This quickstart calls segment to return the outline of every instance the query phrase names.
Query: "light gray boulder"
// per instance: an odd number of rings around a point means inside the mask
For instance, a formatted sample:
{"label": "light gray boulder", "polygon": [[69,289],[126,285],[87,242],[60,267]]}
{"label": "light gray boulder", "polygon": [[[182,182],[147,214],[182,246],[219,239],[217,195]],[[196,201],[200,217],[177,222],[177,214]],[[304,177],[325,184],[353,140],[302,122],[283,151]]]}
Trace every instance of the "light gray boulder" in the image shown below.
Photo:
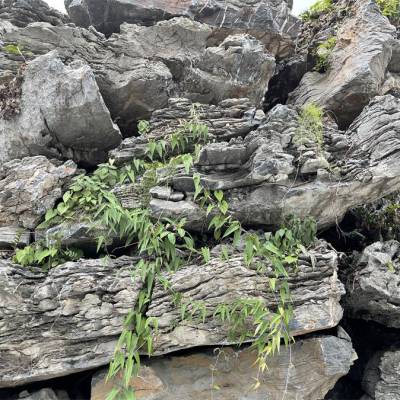
{"label": "light gray boulder", "polygon": [[[268,86],[269,79],[274,74],[275,62],[274,57],[261,42],[246,34],[232,35],[210,45],[207,40],[212,32],[210,26],[182,17],[178,17],[149,27],[123,24],[120,32],[107,39],[95,30],[88,30],[67,25],[57,27],[42,23],[32,24],[23,29],[1,35],[0,39],[6,44],[19,43],[30,51],[24,58],[30,59],[56,49],[63,59],[82,59],[91,66],[105,103],[123,131],[130,134],[135,131],[137,120],[148,119],[152,112],[167,107],[169,97],[184,96],[196,102],[216,103],[227,98],[238,97],[247,97],[255,104],[259,104]],[[0,53],[1,76],[15,73],[24,60],[20,57],[6,53]]]}
{"label": "light gray boulder", "polygon": [[379,94],[388,67],[392,57],[392,48],[397,44],[394,39],[395,27],[390,24],[387,18],[382,15],[377,5],[371,0],[357,0],[351,7],[351,11],[341,24],[336,36],[337,41],[329,60],[330,64],[327,73],[309,72],[304,76],[299,85],[289,96],[289,102],[298,105],[314,102],[320,105],[333,114],[339,123],[339,127],[344,128],[348,127],[373,97]]}
{"label": "light gray boulder", "polygon": [[291,40],[296,37],[300,25],[298,19],[290,14],[291,3],[280,0],[246,0],[239,2],[230,0],[226,1],[177,1],[142,1],[132,0],[128,2],[119,0],[106,1],[102,0],[65,0],[66,8],[73,22],[86,28],[92,25],[98,30],[108,35],[114,32],[119,32],[120,26],[125,23],[151,26],[157,22],[179,16],[188,17],[196,21],[210,25],[213,29],[214,40],[223,40],[227,35],[238,33],[248,33],[263,41],[273,53],[282,56],[292,51],[294,46]]}
{"label": "light gray boulder", "polygon": [[24,229],[33,229],[37,226],[48,210],[53,208],[57,200],[61,198],[68,184],[72,178],[77,172],[77,165],[72,161],[68,161],[64,163],[56,161],[51,161],[43,156],[38,156],[34,157],[28,157],[21,160],[14,160],[3,164],[0,170],[0,226],[11,232],[16,229],[16,238],[20,227],[23,234]]}
{"label": "light gray boulder", "polygon": [[[312,216],[317,220],[319,228],[331,226],[341,220],[349,208],[374,201],[400,189],[400,174],[398,145],[400,108],[400,100],[390,95],[374,98],[346,132],[342,132],[328,119],[324,121],[322,149],[318,149],[315,139],[299,141],[299,110],[290,106],[279,105],[272,109],[258,128],[241,138],[233,139],[228,142],[212,143],[204,146],[194,171],[200,174],[202,184],[213,190],[222,190],[234,216],[246,225],[258,225],[277,226],[289,215],[295,215],[301,218]],[[180,216],[190,209],[189,229],[202,230],[207,223],[202,210],[191,201],[191,194],[194,190],[193,180],[181,170],[172,180],[172,187],[187,194],[185,200],[176,203],[154,198],[150,204],[155,216],[166,215]]]}
{"label": "light gray boulder", "polygon": [[1,141],[0,164],[12,159],[41,154],[58,158],[71,158],[78,162],[94,165],[105,160],[109,150],[118,146],[122,139],[119,129],[113,122],[101,96],[93,73],[89,66],[81,61],[75,61],[68,65],[64,64],[58,53],[54,51],[40,57],[29,63],[24,74],[19,113],[7,119],[0,120],[0,135]]}
{"label": "light gray boulder", "polygon": [[[45,273],[37,269],[26,269],[6,261],[0,261],[0,275],[8,278],[0,281],[0,350],[2,357],[0,368],[0,387],[10,387],[34,381],[43,380],[105,365],[111,360],[118,337],[122,330],[124,317],[134,306],[143,283],[133,274],[138,258],[121,257],[117,259],[83,260],[63,264]],[[273,270],[266,264],[266,274],[260,274],[254,269],[245,267],[242,255],[233,255],[228,262],[221,261],[216,248],[209,263],[188,265],[180,270],[171,280],[173,290],[183,294],[183,301],[190,299],[204,301],[207,307],[207,316],[204,322],[196,318],[191,321],[181,322],[179,306],[174,305],[170,292],[164,290],[161,282],[157,282],[149,307],[148,315],[159,318],[159,329],[154,339],[154,353],[158,355],[205,345],[223,345],[239,342],[227,336],[228,326],[212,316],[218,304],[227,303],[243,298],[263,299],[270,308],[276,305],[275,295],[269,290],[269,278]],[[337,325],[343,315],[339,301],[344,289],[337,277],[337,254],[321,242],[309,250],[309,255],[301,255],[298,270],[292,271],[289,282],[292,292],[295,317],[291,323],[292,334],[299,335],[331,328]],[[341,366],[333,363],[331,371],[342,371]],[[347,357],[351,358],[351,345],[348,352]]]}
{"label": "light gray boulder", "polygon": [[389,327],[400,328],[400,279],[398,273],[400,266],[399,262],[400,250],[400,243],[395,240],[384,242],[377,242],[367,247],[355,263],[350,274],[347,279],[347,294],[345,299],[346,309],[347,313],[352,317],[375,321]]}
{"label": "light gray boulder", "polygon": [[[339,378],[347,373],[356,356],[350,342],[334,336],[321,336],[303,340],[299,339],[290,349],[283,348],[281,352],[268,360],[268,370],[260,376],[260,387],[254,391],[254,380],[258,374],[255,352],[245,347],[240,348],[226,347],[200,351],[190,354],[173,356],[166,358],[156,358],[144,361],[139,378],[132,379],[131,385],[136,389],[136,395],[143,400],[194,400],[212,398],[218,400],[281,400],[283,396],[288,400],[321,400]],[[92,379],[92,400],[103,400],[112,387],[113,381],[105,382],[106,371],[100,371]]]}

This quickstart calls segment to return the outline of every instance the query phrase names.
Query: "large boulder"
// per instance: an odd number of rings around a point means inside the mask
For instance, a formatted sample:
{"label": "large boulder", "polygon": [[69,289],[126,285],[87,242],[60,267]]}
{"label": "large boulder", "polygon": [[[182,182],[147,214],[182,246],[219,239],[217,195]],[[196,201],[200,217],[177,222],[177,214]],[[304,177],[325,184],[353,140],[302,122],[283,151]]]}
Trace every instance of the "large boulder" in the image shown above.
{"label": "large boulder", "polygon": [[117,147],[121,141],[121,135],[119,129],[113,122],[101,96],[93,73],[89,66],[81,61],[75,61],[67,65],[60,59],[57,52],[53,51],[36,59],[29,63],[24,74],[21,92],[20,109],[18,113],[0,121],[0,135],[1,139],[0,164],[13,159],[42,154],[56,158],[71,158],[78,162],[93,165],[106,160],[108,150]]}
{"label": "large boulder", "polygon": [[133,0],[129,1],[115,0],[110,1],[102,0],[65,0],[66,8],[73,22],[86,28],[92,25],[98,30],[108,35],[114,32],[119,32],[121,24],[128,23],[148,26],[163,20],[168,20],[174,17],[181,16],[188,17],[196,21],[210,25],[214,30],[213,36],[217,36],[219,40],[233,33],[241,33],[246,32],[263,41],[271,51],[282,56],[292,51],[293,45],[290,39],[295,38],[299,27],[299,21],[290,12],[291,4],[281,0],[247,0],[239,2],[233,1],[206,0],[196,1],[189,0],[181,1],[141,1]]}
{"label": "large boulder", "polygon": [[363,388],[372,400],[396,400],[400,399],[400,350],[390,350],[383,352],[378,352],[371,358],[366,367],[362,382]]}
{"label": "large boulder", "polygon": [[[9,387],[33,381],[42,380],[104,365],[111,360],[118,337],[122,330],[124,317],[134,306],[142,285],[139,276],[132,281],[132,273],[138,259],[124,257],[114,260],[84,260],[63,264],[51,270],[46,274],[37,269],[25,269],[6,261],[0,261],[0,274],[8,278],[0,281],[0,350],[2,357],[0,368],[0,387]],[[210,262],[204,265],[188,265],[171,278],[173,290],[183,294],[183,300],[203,301],[207,307],[207,316],[204,322],[195,318],[191,321],[182,322],[179,306],[173,304],[170,291],[166,292],[158,281],[149,306],[149,315],[160,318],[159,329],[154,341],[154,353],[159,355],[203,345],[224,345],[240,341],[228,337],[228,327],[213,316],[216,306],[244,298],[261,299],[270,307],[276,305],[274,294],[268,290],[268,278],[272,273],[271,267],[266,264],[266,273],[262,274],[244,265],[243,256],[233,255],[229,261],[223,263],[214,251]],[[298,269],[291,273],[290,283],[295,315],[291,325],[293,335],[297,335],[331,328],[338,324],[342,316],[342,310],[339,302],[344,289],[337,277],[337,253],[320,243],[300,258]]]}
{"label": "large boulder", "polygon": [[336,35],[336,44],[329,58],[330,65],[326,73],[308,72],[303,78],[300,84],[289,97],[289,102],[298,105],[314,102],[319,104],[334,115],[341,128],[347,128],[373,97],[380,94],[380,90],[385,78],[385,74],[392,57],[392,49],[396,43],[394,39],[395,29],[381,13],[377,5],[371,0],[356,0],[347,18],[344,19]]}
{"label": "large boulder", "polygon": [[[260,376],[260,386],[254,390],[254,380],[257,376],[256,354],[248,348],[239,348],[226,347],[183,355],[145,360],[139,377],[133,379],[131,384],[136,390],[136,395],[143,400],[195,400],[209,398],[210,394],[214,400],[266,400],[281,400],[283,396],[288,400],[321,400],[339,378],[347,373],[356,356],[349,341],[333,336],[322,336],[298,341],[288,349],[282,349],[280,353],[269,359],[267,371]],[[92,381],[92,393],[91,400],[105,400],[113,384],[113,380],[105,382],[106,371],[101,371],[95,375]]]}
{"label": "large boulder", "polygon": [[[234,97],[247,97],[255,104],[260,104],[275,68],[275,59],[261,42],[244,33],[231,35],[210,45],[208,39],[212,32],[210,26],[182,17],[178,17],[149,27],[125,24],[121,26],[121,33],[113,35],[108,39],[94,30],[88,30],[67,25],[57,27],[42,23],[32,24],[25,28],[1,35],[0,39],[6,44],[18,43],[26,49],[25,58],[30,59],[56,49],[64,59],[79,58],[90,64],[104,100],[112,115],[124,132],[131,133],[135,131],[136,122],[140,119],[148,119],[153,111],[166,107],[170,96],[181,96],[188,97],[193,101],[205,103],[217,103],[222,100]],[[1,76],[15,73],[23,61],[24,57],[4,52],[0,54]]]}
{"label": "large boulder", "polygon": [[50,7],[45,1],[39,0],[0,0],[0,19],[3,21],[9,21],[14,25],[18,27],[24,27],[33,22],[46,22],[55,25],[61,25],[70,21],[69,20],[68,16]]}
{"label": "large boulder", "polygon": [[42,156],[24,158],[20,160],[13,160],[2,165],[0,169],[0,227],[15,227],[11,230],[16,237],[17,232],[16,228],[34,229],[45,215],[48,210],[53,208],[57,200],[61,198],[67,185],[71,179],[77,172],[77,167],[74,162],[68,161],[64,163],[53,160],[51,161]]}
{"label": "large boulder", "polygon": [[[376,200],[400,189],[400,176],[398,143],[400,100],[390,95],[374,98],[346,133],[339,131],[334,123],[327,118],[320,139],[302,136],[303,128],[298,108],[279,105],[270,111],[257,129],[241,137],[209,144],[203,147],[194,171],[200,174],[203,185],[213,190],[223,190],[233,215],[246,225],[279,225],[287,215],[295,215],[301,218],[312,215],[316,219],[320,228],[331,226],[341,220],[349,208]],[[192,201],[191,194],[194,190],[193,179],[183,171],[178,171],[172,180],[173,189],[186,193],[185,199],[179,202],[155,199],[150,204],[155,216],[166,215],[187,217],[188,228],[201,231],[207,224],[204,211]],[[324,142],[318,145],[318,140]]]}
{"label": "large boulder", "polygon": [[376,321],[388,327],[400,328],[400,280],[398,272],[400,267],[399,259],[400,253],[400,243],[394,240],[385,242],[377,242],[367,247],[355,263],[347,280],[347,294],[345,299],[346,311],[350,317]]}

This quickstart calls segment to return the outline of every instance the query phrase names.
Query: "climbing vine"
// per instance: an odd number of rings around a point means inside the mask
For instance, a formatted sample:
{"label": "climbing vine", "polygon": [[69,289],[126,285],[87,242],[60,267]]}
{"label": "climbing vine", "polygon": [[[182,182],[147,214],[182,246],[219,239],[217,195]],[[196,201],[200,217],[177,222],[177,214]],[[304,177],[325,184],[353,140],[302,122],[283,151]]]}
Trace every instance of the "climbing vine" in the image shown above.
{"label": "climbing vine", "polygon": [[[113,360],[110,364],[108,379],[116,379],[117,383],[106,400],[123,399],[136,400],[135,394],[130,385],[131,378],[139,373],[142,353],[152,355],[154,338],[158,328],[157,320],[146,315],[156,280],[162,283],[165,289],[170,291],[174,304],[180,311],[181,322],[197,318],[204,322],[207,318],[215,318],[229,327],[229,333],[237,342],[252,341],[258,355],[259,376],[267,367],[267,358],[279,351],[282,339],[287,346],[292,340],[289,327],[292,316],[291,296],[288,280],[290,271],[295,271],[299,254],[314,242],[316,230],[315,222],[309,218],[303,221],[292,219],[276,232],[262,235],[245,229],[229,210],[229,204],[221,190],[213,191],[203,186],[200,175],[193,172],[193,165],[201,144],[206,143],[208,136],[208,127],[202,124],[193,107],[189,121],[182,121],[176,131],[158,139],[151,136],[151,128],[148,122],[142,121],[138,125],[139,134],[148,139],[144,159],[135,159],[131,164],[117,168],[112,161],[102,165],[91,175],[81,175],[75,178],[57,207],[47,212],[42,228],[46,228],[66,221],[85,221],[106,228],[107,235],[101,234],[97,236],[99,254],[107,245],[109,235],[115,236],[124,241],[125,246],[132,246],[141,259],[135,266],[133,279],[142,285],[134,308],[125,319],[122,333],[117,344]],[[227,260],[231,251],[242,252],[244,265],[255,270],[261,275],[268,274],[269,289],[276,300],[276,305],[270,309],[263,299],[238,299],[230,304],[221,304],[211,311],[205,303],[190,299],[183,301],[182,294],[173,292],[164,272],[173,273],[191,261],[208,263],[211,258],[210,248],[186,230],[186,219],[174,220],[163,217],[154,220],[147,205],[149,188],[158,184],[167,184],[177,170],[183,171],[193,179],[193,199],[203,211],[208,222],[208,230],[213,233],[213,241],[222,244],[221,258]],[[49,257],[63,259],[66,250],[60,246],[46,248],[37,243],[35,249],[17,250],[15,260],[24,264],[43,264]],[[141,198],[141,206],[134,209],[124,208],[112,190],[115,185],[134,184]],[[308,125],[316,130],[315,137],[320,140],[320,127],[312,118]],[[320,116],[314,107],[304,115],[305,125],[308,120],[305,115]],[[73,260],[79,254],[68,254]],[[257,376],[255,386],[261,384]]]}

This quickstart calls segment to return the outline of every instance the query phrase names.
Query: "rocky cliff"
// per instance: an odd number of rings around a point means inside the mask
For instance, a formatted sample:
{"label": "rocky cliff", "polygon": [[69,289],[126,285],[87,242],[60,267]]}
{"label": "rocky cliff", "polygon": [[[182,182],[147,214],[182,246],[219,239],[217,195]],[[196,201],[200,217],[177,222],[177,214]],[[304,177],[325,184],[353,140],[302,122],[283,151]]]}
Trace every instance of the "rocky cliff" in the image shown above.
{"label": "rocky cliff", "polygon": [[179,1],[65,0],[68,17],[52,9],[41,0],[0,0],[0,399],[11,400],[215,399],[222,400],[399,400],[400,258],[400,3],[396,0],[319,0],[299,18],[291,14],[291,0],[185,0]]}

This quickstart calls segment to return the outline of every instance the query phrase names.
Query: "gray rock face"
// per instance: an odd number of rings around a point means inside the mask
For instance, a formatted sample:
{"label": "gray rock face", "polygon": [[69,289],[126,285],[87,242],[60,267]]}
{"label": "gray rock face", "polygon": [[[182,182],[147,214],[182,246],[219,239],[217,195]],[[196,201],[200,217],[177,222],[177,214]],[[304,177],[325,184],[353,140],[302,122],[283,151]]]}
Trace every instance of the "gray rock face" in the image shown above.
{"label": "gray rock face", "polygon": [[[47,275],[35,269],[31,271],[4,261],[0,261],[0,274],[8,278],[0,281],[0,350],[2,357],[0,368],[0,387],[7,387],[69,374],[107,364],[111,359],[118,336],[122,329],[123,318],[134,305],[142,283],[136,280],[132,281],[132,273],[137,259],[123,257],[115,260],[84,260],[66,263],[51,270]],[[180,319],[180,310],[173,305],[171,296],[162,289],[161,283],[157,283],[148,314],[160,318],[160,330],[155,338],[155,354],[164,354],[176,350],[204,345],[229,344],[226,327],[211,316],[219,303],[230,302],[244,297],[262,299],[273,308],[275,303],[274,296],[268,289],[268,277],[271,272],[268,265],[266,275],[260,275],[256,271],[245,267],[241,256],[236,256],[223,264],[215,253],[207,265],[190,265],[179,271],[172,279],[172,288],[184,295],[184,299],[202,300],[206,303],[208,315],[204,323],[195,319],[190,323],[183,323]],[[290,281],[292,290],[295,317],[292,323],[292,333],[296,335],[334,327],[342,318],[342,311],[339,301],[344,289],[337,277],[337,254],[322,243],[309,251],[311,255],[301,257],[298,270]]]}
{"label": "gray rock face", "polygon": [[[136,395],[140,398],[146,400],[196,400],[209,398],[211,389],[213,399],[220,400],[281,400],[283,395],[287,400],[301,400],[322,399],[339,378],[347,373],[356,356],[349,342],[331,335],[296,341],[289,353],[289,349],[282,349],[281,353],[269,359],[269,369],[261,376],[259,389],[253,390],[254,379],[257,375],[257,368],[254,364],[256,359],[255,353],[244,347],[240,349],[228,347],[186,355],[150,360],[145,362],[139,378],[132,379],[132,387],[136,388]],[[92,400],[104,400],[112,387],[112,381],[105,383],[105,371],[97,374],[92,381]]]}
{"label": "gray rock face", "polygon": [[239,2],[233,0],[223,1],[214,0],[210,1],[205,0],[197,1],[188,0],[180,1],[171,0],[163,1],[157,0],[153,2],[133,0],[128,1],[114,0],[110,1],[102,0],[66,0],[65,4],[68,12],[73,22],[80,26],[87,27],[92,24],[97,30],[109,35],[114,32],[119,32],[120,27],[124,22],[141,25],[151,25],[162,20],[167,20],[181,15],[212,26],[214,31],[213,35],[222,38],[232,33],[240,33],[247,32],[261,40],[275,50],[274,54],[278,53],[282,55],[291,51],[292,46],[290,38],[295,38],[298,31],[299,21],[289,13],[291,5],[279,0],[247,0]]}
{"label": "gray rock face", "polygon": [[290,95],[289,100],[292,104],[301,105],[311,102],[316,102],[335,115],[340,127],[347,127],[357,116],[373,97],[379,94],[384,80],[386,70],[391,60],[392,54],[392,48],[395,44],[394,35],[395,29],[380,12],[376,4],[369,0],[359,0],[354,3],[350,16],[344,20],[342,25],[337,33],[337,42],[330,57],[330,66],[326,73],[310,72],[305,75],[297,89]]}
{"label": "gray rock face", "polygon": [[367,247],[354,265],[354,270],[348,278],[347,286],[346,307],[347,312],[353,317],[376,321],[386,326],[400,328],[400,292],[399,288],[400,284],[400,279],[398,273],[400,266],[399,262],[400,250],[400,243],[394,240],[385,242],[377,242]]}
{"label": "gray rock face", "polygon": [[55,391],[49,388],[46,388],[30,393],[27,391],[22,392],[19,396],[19,399],[24,400],[69,400],[69,397],[67,393],[63,391]]}
{"label": "gray rock face", "polygon": [[[203,184],[213,190],[222,189],[234,215],[246,225],[279,225],[285,216],[293,214],[303,218],[310,215],[315,217],[320,228],[332,225],[341,219],[349,208],[375,200],[400,189],[400,175],[397,137],[400,100],[390,95],[374,98],[346,133],[338,131],[334,123],[325,120],[322,149],[318,150],[315,140],[299,141],[299,112],[294,108],[280,105],[271,110],[258,128],[241,138],[233,139],[228,142],[212,143],[203,148],[195,169],[200,175]],[[193,190],[192,180],[182,172],[173,179],[172,188],[187,193],[186,200],[177,203],[154,199],[150,204],[155,215],[189,215],[188,228],[200,231],[206,223],[203,212],[190,200],[190,194]]]}
{"label": "gray rock face", "polygon": [[[92,68],[101,92],[113,118],[117,118],[120,126],[127,132],[134,131],[136,121],[140,119],[148,119],[153,111],[166,107],[169,98],[173,96],[189,97],[193,101],[205,103],[216,103],[227,98],[236,97],[247,97],[255,104],[259,104],[268,86],[268,82],[274,71],[275,64],[274,57],[264,47],[261,42],[246,34],[232,35],[209,46],[208,39],[212,32],[209,26],[181,17],[166,21],[162,21],[151,27],[124,24],[121,28],[121,33],[112,35],[108,40],[98,32],[70,26],[55,27],[42,23],[37,23],[10,33],[4,33],[1,37],[5,44],[18,42],[31,52],[33,57],[56,49],[63,58],[80,58],[86,61]],[[5,75],[16,71],[23,59],[6,53],[0,55],[0,65]]]}
{"label": "gray rock face", "polygon": [[367,364],[362,382],[363,388],[372,400],[396,400],[400,399],[400,350],[394,350],[392,351],[380,352],[375,354]]}
{"label": "gray rock face", "polygon": [[55,25],[61,25],[70,21],[67,15],[63,14],[52,8],[44,1],[40,0],[0,0],[0,19],[9,21],[14,25],[18,27],[24,27],[33,22],[46,22]]}
{"label": "gray rock face", "polygon": [[21,158],[25,156],[43,154],[53,156],[57,158],[69,158],[92,165],[105,160],[107,151],[119,145],[122,138],[118,128],[112,121],[110,115],[103,101],[91,69],[81,61],[75,61],[66,66],[61,60],[57,52],[51,52],[36,59],[29,64],[24,75],[20,107],[20,113],[6,120],[0,120],[0,131],[2,146],[0,154],[0,162],[4,163],[14,158]]}
{"label": "gray rock face", "polygon": [[30,229],[34,229],[49,209],[53,208],[57,200],[62,197],[64,189],[71,179],[77,172],[77,167],[72,161],[68,161],[63,164],[60,162],[50,161],[43,156],[37,156],[35,157],[28,157],[21,160],[14,160],[4,164],[0,170],[0,226],[6,229],[10,226],[15,228],[10,228],[11,232],[17,227]]}

